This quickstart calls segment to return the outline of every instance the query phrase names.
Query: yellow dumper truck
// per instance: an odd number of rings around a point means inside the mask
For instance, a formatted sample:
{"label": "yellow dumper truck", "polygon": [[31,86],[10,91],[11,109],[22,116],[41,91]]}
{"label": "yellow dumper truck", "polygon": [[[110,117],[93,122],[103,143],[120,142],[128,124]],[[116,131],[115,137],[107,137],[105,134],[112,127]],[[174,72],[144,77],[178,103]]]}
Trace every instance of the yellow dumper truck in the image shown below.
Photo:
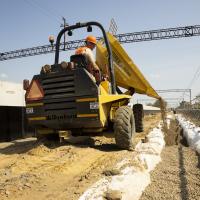
{"label": "yellow dumper truck", "polygon": [[[25,97],[26,103],[26,112],[29,124],[35,128],[38,137],[45,136],[52,134],[56,134],[61,137],[66,133],[74,136],[83,135],[88,135],[92,136],[99,135],[108,130],[113,133],[117,146],[123,149],[129,149],[132,147],[133,137],[135,131],[139,132],[143,131],[143,109],[141,104],[135,104],[132,108],[128,105],[131,98],[134,93],[145,94],[152,97],[159,98],[158,94],[154,90],[130,58],[114,36],[106,32],[101,24],[97,22],[89,22],[85,23],[78,23],[74,25],[66,27],[59,32],[56,42],[55,63],[52,65],[47,65],[42,68],[40,74],[34,76],[30,84],[26,84],[26,93]],[[59,56],[60,42],[61,38],[65,32],[70,32],[73,30],[85,27],[91,31],[93,26],[99,27],[103,35],[102,39],[98,41],[96,51],[96,61],[101,71],[101,74],[108,74],[108,79],[101,77],[98,83],[93,79],[87,69],[87,61],[83,55],[72,55],[69,62],[59,62]]]}

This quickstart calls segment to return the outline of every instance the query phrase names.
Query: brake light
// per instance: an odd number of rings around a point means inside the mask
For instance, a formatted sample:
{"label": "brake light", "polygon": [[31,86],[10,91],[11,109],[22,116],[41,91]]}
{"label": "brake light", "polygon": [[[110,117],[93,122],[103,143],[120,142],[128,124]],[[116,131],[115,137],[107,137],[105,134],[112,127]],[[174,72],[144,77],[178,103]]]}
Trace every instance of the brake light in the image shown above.
{"label": "brake light", "polygon": [[29,88],[26,93],[26,100],[28,101],[35,100],[39,100],[43,98],[44,96],[44,92],[40,85],[39,81],[37,80],[32,80],[32,81]]}

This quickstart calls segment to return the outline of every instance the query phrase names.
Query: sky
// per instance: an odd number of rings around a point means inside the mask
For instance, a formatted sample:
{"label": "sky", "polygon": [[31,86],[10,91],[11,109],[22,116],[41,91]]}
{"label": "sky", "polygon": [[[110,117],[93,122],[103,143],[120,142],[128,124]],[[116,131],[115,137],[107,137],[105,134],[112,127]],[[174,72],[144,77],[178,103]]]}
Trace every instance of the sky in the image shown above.
{"label": "sky", "polygon": [[[196,25],[200,24],[200,0],[108,0],[75,0],[77,1],[64,0],[0,0],[0,19],[1,23],[0,34],[0,53],[4,52],[48,44],[48,39],[49,35],[57,35],[61,28],[62,17],[65,17],[67,22],[71,25],[79,22],[98,21],[108,30],[111,18],[113,17],[118,27],[117,33],[125,33],[175,27]],[[147,79],[155,89],[192,89],[192,99],[200,93],[200,78],[196,77],[194,81],[192,81],[197,71],[200,67],[200,37],[191,37],[187,38],[154,41],[124,44],[122,45],[128,54],[142,72]],[[54,54],[47,54],[45,55],[35,56],[4,61],[0,61],[0,80],[22,83],[23,79],[31,79],[33,75],[39,73],[41,67],[46,64],[53,64]],[[87,31],[77,31],[69,40],[82,39],[87,35]],[[181,93],[173,93],[169,94],[164,94],[164,97],[179,98],[184,95]],[[75,52],[71,51],[69,52],[64,52],[60,55],[62,60],[68,60],[70,55]],[[94,35],[101,36],[97,30],[94,30]],[[144,97],[138,97],[137,101],[143,101]],[[183,97],[188,100],[187,94]]]}

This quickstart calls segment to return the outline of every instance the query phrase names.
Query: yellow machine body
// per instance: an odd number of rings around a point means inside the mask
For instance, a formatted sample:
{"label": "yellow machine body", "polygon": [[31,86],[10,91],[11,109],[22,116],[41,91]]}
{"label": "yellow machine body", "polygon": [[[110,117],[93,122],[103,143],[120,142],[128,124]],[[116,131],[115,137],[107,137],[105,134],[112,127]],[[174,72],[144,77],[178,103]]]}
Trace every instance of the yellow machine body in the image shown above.
{"label": "yellow machine body", "polygon": [[[115,37],[109,33],[107,33],[108,38],[112,49],[112,52],[114,64],[114,69],[116,81],[116,85],[126,89],[134,88],[135,92],[140,94],[144,94],[155,98],[160,98],[159,96],[141,72],[136,65],[128,55]],[[107,52],[101,41],[97,44],[96,54],[96,58],[97,62],[98,65],[105,74],[108,73],[107,66],[108,66],[107,59]]]}
{"label": "yellow machine body", "polygon": [[[40,100],[35,103],[33,102],[28,102],[26,106],[28,111],[33,110],[35,113],[28,113],[28,118],[29,122],[35,126],[40,134],[46,134],[50,133],[53,129],[61,131],[66,129],[68,127],[67,122],[74,128],[76,128],[76,123],[79,125],[83,132],[92,132],[90,133],[100,132],[108,127],[109,121],[113,122],[115,115],[116,110],[120,107],[128,105],[130,99],[134,93],[145,94],[151,97],[160,98],[159,96],[138,68],[130,58],[115,37],[108,33],[107,34],[108,39],[111,46],[113,57],[115,78],[116,80],[116,85],[123,88],[128,90],[122,94],[110,94],[111,86],[109,80],[102,81],[98,87],[94,82],[93,84],[98,92],[93,95],[85,97],[84,96],[74,97],[75,99],[73,104],[75,108],[76,112],[73,118],[66,116],[67,112],[61,115],[61,110],[59,106],[60,112],[56,111],[54,112],[52,117],[47,116],[45,109],[45,105]],[[97,43],[96,54],[96,61],[103,74],[107,74],[109,76],[107,67],[108,65],[107,60],[107,53],[106,49],[101,41]],[[90,108],[91,102],[96,102],[98,105],[97,109],[93,111]],[[90,77],[85,74],[89,73],[82,69],[79,74],[82,73],[89,82]],[[51,80],[54,78],[47,80],[38,75],[34,77],[36,78],[40,77],[42,79],[43,83]],[[76,80],[76,87],[79,91],[80,82]],[[86,83],[85,87],[89,87]],[[55,104],[55,107],[60,105]],[[53,77],[53,74],[49,76]],[[61,78],[64,78],[63,74]],[[57,84],[55,82],[51,84]],[[81,88],[80,91],[81,94]]]}

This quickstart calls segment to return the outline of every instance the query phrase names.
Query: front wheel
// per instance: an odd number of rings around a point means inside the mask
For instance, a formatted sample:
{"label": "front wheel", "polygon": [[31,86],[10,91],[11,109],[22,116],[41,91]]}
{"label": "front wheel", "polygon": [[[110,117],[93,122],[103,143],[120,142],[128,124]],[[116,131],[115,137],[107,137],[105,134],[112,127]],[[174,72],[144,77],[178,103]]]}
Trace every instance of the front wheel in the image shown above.
{"label": "front wheel", "polygon": [[115,114],[114,125],[114,129],[115,139],[117,146],[123,149],[127,149],[128,150],[132,149],[133,145],[133,136],[135,132],[135,124],[133,112],[131,108],[127,106],[123,106],[119,108],[118,109]]}

